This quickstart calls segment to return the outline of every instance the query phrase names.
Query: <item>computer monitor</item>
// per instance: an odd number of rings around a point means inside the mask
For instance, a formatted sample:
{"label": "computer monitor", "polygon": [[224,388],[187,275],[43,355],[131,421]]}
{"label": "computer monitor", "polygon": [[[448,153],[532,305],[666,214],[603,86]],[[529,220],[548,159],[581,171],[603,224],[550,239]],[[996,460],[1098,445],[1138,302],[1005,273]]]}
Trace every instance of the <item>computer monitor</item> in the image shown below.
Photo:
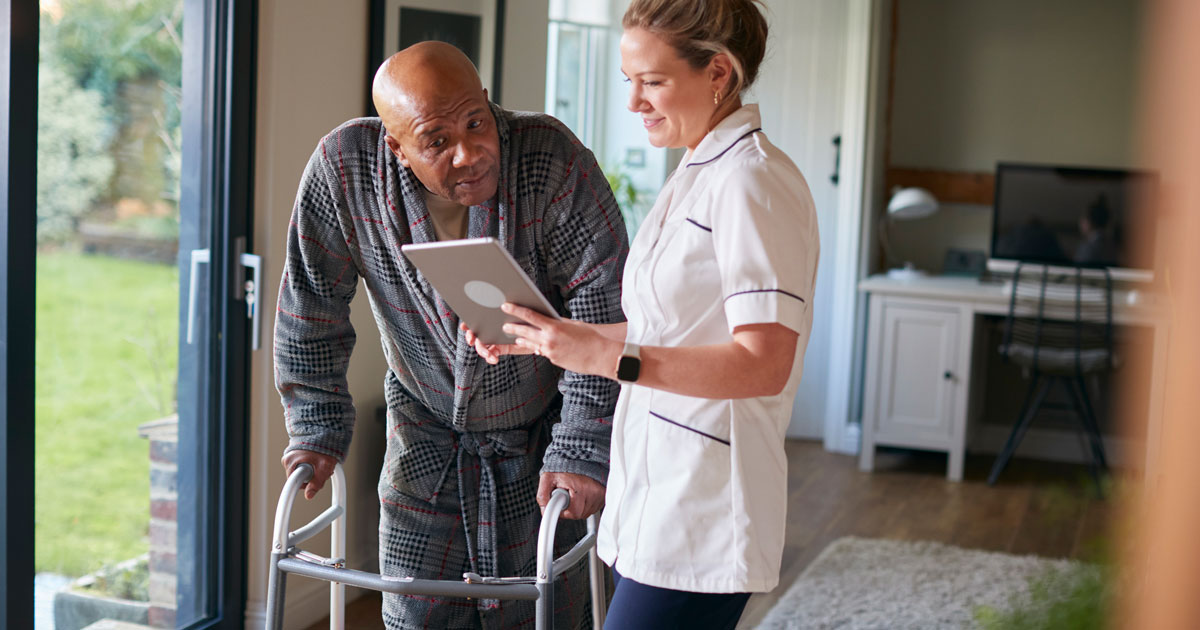
{"label": "computer monitor", "polygon": [[1003,163],[997,165],[995,181],[995,201],[989,271],[1013,271],[1019,261],[1060,267],[1108,268],[1116,280],[1152,281],[1155,214],[1145,207],[1152,202],[1158,176],[1146,171],[1068,166]]}

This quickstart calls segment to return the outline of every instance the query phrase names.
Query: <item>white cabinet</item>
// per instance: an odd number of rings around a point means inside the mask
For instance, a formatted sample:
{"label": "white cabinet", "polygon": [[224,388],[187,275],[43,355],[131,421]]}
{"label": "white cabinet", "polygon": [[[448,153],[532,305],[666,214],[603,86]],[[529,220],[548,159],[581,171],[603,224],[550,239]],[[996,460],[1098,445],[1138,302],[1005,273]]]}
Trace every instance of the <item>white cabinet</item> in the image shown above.
{"label": "white cabinet", "polygon": [[[935,276],[898,280],[881,274],[859,281],[858,290],[867,295],[869,305],[867,339],[863,370],[861,469],[872,470],[876,445],[883,445],[948,452],[948,479],[961,480],[968,426],[982,416],[987,357],[995,351],[996,340],[976,327],[983,316],[1006,316],[1012,295],[1006,284],[959,277]],[[1148,327],[1154,331],[1153,354],[1146,414],[1148,421],[1145,451],[1146,480],[1155,479],[1162,435],[1161,424],[1168,351],[1168,314],[1161,299],[1143,298],[1141,302],[1128,301],[1123,293],[1116,293],[1113,302],[1113,324]],[[1024,441],[1028,445],[1038,429],[1034,428]],[[1021,391],[992,394],[1022,396]],[[986,445],[976,444],[982,451],[991,449]]]}
{"label": "white cabinet", "polygon": [[970,365],[972,315],[956,303],[873,294],[870,301],[863,416],[863,440],[859,466],[866,471],[872,470],[875,446],[883,445],[945,451],[949,454],[948,479],[961,481],[965,439],[965,416]]}

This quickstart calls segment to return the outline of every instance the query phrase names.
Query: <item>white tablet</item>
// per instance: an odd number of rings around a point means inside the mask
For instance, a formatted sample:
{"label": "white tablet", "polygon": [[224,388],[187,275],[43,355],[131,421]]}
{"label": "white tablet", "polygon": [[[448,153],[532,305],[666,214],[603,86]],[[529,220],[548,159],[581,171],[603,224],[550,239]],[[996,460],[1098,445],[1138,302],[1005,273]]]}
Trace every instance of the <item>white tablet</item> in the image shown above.
{"label": "white tablet", "polygon": [[494,237],[479,238],[404,245],[400,248],[404,254],[422,273],[459,317],[486,344],[511,344],[516,339],[502,331],[503,323],[521,321],[499,310],[502,303],[509,302],[530,308],[548,317],[559,318],[554,309],[512,257]]}

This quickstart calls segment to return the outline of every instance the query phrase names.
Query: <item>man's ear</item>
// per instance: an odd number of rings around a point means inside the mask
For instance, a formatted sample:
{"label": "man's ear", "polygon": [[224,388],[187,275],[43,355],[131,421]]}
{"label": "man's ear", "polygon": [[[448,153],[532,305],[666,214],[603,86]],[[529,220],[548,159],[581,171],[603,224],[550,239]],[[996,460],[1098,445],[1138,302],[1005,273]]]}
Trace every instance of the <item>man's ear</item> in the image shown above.
{"label": "man's ear", "polygon": [[489,99],[488,92],[487,88],[483,88],[483,95],[485,102],[490,102]]}
{"label": "man's ear", "polygon": [[404,155],[403,150],[398,140],[389,134],[385,136],[385,141],[388,147],[398,159],[404,168],[409,168],[410,166],[408,159]]}

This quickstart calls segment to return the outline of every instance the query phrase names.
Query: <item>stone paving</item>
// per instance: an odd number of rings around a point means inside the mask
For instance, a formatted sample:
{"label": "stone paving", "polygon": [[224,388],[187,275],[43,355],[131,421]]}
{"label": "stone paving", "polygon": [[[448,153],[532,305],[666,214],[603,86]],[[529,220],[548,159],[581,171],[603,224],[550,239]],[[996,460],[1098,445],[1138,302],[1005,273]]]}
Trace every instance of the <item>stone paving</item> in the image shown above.
{"label": "stone paving", "polygon": [[55,592],[64,588],[73,580],[69,577],[50,573],[37,573],[35,577],[35,621],[34,630],[54,630],[53,600]]}

